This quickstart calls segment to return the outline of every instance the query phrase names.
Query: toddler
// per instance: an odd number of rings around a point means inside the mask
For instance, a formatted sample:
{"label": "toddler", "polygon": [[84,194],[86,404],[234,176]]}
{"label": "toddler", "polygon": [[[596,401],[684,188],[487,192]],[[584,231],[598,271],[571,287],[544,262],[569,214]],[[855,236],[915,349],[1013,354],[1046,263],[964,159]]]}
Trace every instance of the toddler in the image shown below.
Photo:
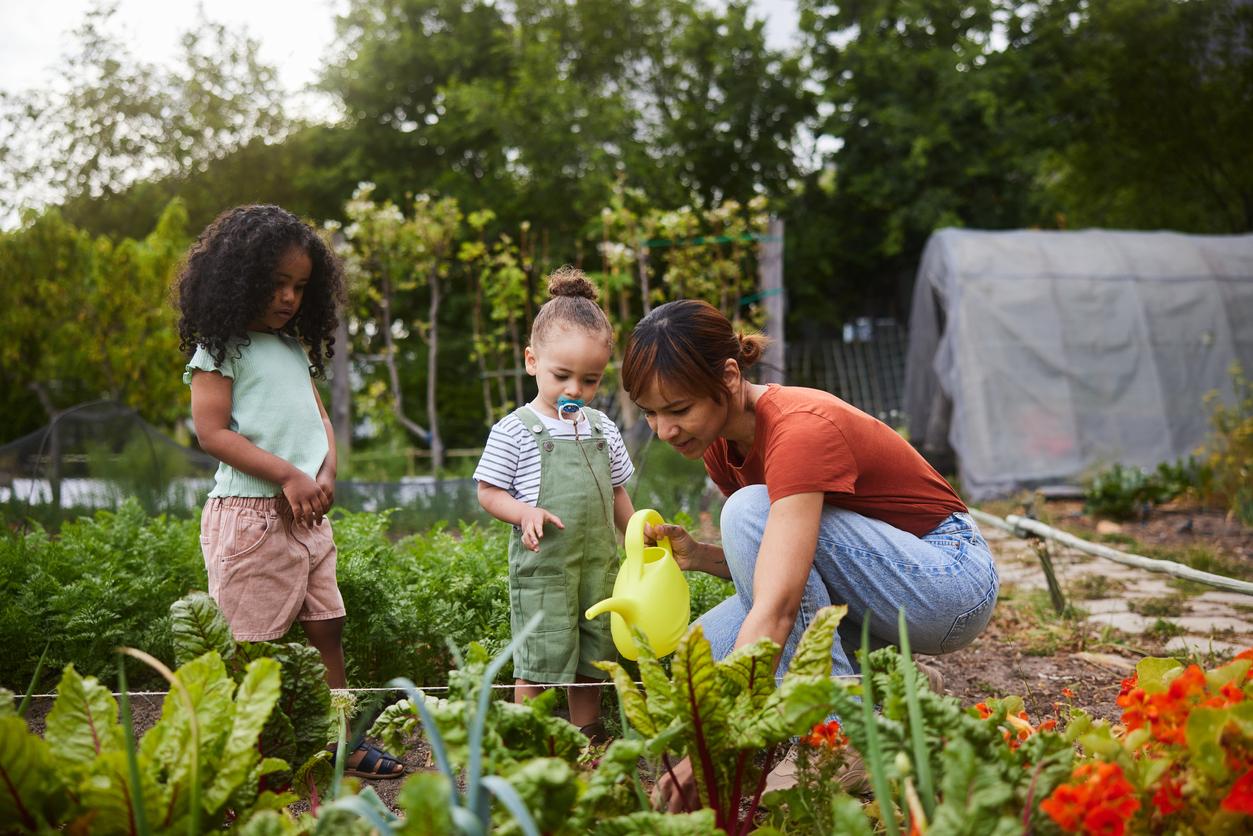
{"label": "toddler", "polygon": [[[515,653],[516,700],[537,696],[545,684],[602,682],[607,676],[592,663],[616,658],[607,617],[589,621],[582,616],[588,606],[610,596],[619,563],[614,527],[623,531],[634,510],[624,487],[634,470],[616,425],[603,414],[584,405],[595,396],[612,352],[613,330],[597,301],[597,291],[580,270],[564,266],[549,277],[550,298],[536,315],[525,356],[526,371],[537,379],[538,395],[493,426],[474,476],[480,503],[490,514],[514,526],[509,548],[509,581],[512,629],[516,634],[538,610],[544,612],[543,621]],[[605,742],[600,719],[600,687],[569,688],[570,720],[595,743]]]}

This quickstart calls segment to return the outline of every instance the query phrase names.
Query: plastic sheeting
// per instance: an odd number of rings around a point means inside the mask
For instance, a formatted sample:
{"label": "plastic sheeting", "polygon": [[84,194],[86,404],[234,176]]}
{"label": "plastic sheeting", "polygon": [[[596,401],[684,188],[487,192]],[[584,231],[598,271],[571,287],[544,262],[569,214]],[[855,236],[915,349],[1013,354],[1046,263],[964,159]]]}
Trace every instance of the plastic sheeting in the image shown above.
{"label": "plastic sheeting", "polygon": [[1015,231],[1003,232],[945,229],[932,235],[923,253],[913,297],[904,397],[911,439],[927,456],[955,453],[963,490],[974,501],[1004,495],[1022,488],[1076,481],[1113,462],[1149,468],[1193,454],[1209,433],[1205,394],[1216,389],[1229,403],[1232,398],[1230,367],[1235,360],[1253,375],[1253,236],[1196,236],[1162,232],[1075,231],[1071,232]]}

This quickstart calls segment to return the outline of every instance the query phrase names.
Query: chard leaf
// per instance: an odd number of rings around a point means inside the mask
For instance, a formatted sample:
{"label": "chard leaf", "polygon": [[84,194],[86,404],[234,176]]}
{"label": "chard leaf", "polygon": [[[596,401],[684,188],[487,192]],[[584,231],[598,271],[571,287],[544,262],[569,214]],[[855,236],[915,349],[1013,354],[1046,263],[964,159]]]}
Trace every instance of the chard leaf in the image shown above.
{"label": "chard leaf", "polygon": [[[134,825],[128,763],[125,751],[110,751],[102,754],[92,762],[90,774],[79,784],[78,795],[79,820],[88,822],[88,830],[93,833],[131,833]],[[151,823],[160,822],[166,811],[162,802],[164,793],[141,758],[140,788],[146,820]],[[72,824],[68,829],[73,833],[76,829]]]}
{"label": "chard leaf", "polygon": [[209,595],[203,592],[194,592],[170,605],[171,628],[176,662],[180,666],[211,651],[216,651],[223,660],[231,660],[236,648],[229,626],[216,603]]}
{"label": "chard leaf", "polygon": [[717,667],[713,661],[711,647],[700,626],[696,624],[680,641],[672,662],[676,712],[690,741],[689,751],[698,788],[711,804],[719,804],[719,776],[734,766],[719,756],[727,740],[728,707],[724,699]]}
{"label": "chard leaf", "polygon": [[832,668],[831,656],[834,637],[839,624],[847,613],[848,605],[826,606],[818,612],[813,621],[804,633],[789,664],[788,672],[800,676],[830,676]]}
{"label": "chard leaf", "polygon": [[750,645],[735,650],[716,665],[723,684],[723,692],[734,702],[736,713],[750,713],[765,702],[775,689],[774,661],[780,647],[769,638],[762,638]]}
{"label": "chard leaf", "polygon": [[24,719],[16,716],[0,716],[0,822],[5,822],[4,827],[18,826],[29,831],[38,831],[45,822],[44,812],[49,803],[64,791],[62,780],[63,773],[54,768],[51,750],[47,743],[29,731]]}
{"label": "chard leaf", "polygon": [[405,747],[405,741],[416,729],[419,724],[416,710],[408,699],[402,699],[386,707],[375,720],[368,732],[367,736],[380,742],[386,751],[402,751]]}
{"label": "chard leaf", "polygon": [[[201,775],[206,775],[202,767],[214,760],[229,729],[235,684],[227,673],[222,659],[214,650],[178,668],[175,673],[190,698],[199,731]],[[162,716],[156,725],[145,734],[140,744],[140,755],[164,776],[163,782],[174,789],[176,802],[185,808],[193,754],[191,722],[182,700],[172,693],[163,701]]]}
{"label": "chard leaf", "polygon": [[[555,758],[536,758],[527,761],[509,776],[507,781],[540,832],[553,833],[561,830],[574,810],[579,798],[580,785],[568,762]],[[520,828],[515,818],[515,811],[509,809],[508,814],[497,819],[497,825],[492,832],[504,834],[520,832]],[[500,794],[493,792],[500,799]]]}
{"label": "chard leaf", "polygon": [[53,708],[47,717],[45,739],[56,753],[59,760],[78,768],[86,768],[102,752],[122,750],[124,743],[124,733],[118,721],[118,706],[110,691],[98,683],[95,677],[82,678],[71,664],[66,666],[57,691],[57,697]]}
{"label": "chard leaf", "polygon": [[312,647],[301,643],[288,643],[282,644],[258,643],[247,650],[254,653],[259,651],[277,660],[281,666],[281,694],[278,706],[291,722],[295,741],[295,754],[288,762],[297,763],[302,762],[324,747],[331,739],[331,695],[325,680],[325,669],[318,651]]}
{"label": "chard leaf", "polygon": [[6,688],[0,688],[0,718],[6,717],[17,716],[17,712],[15,702],[15,693]]}
{"label": "chard leaf", "polygon": [[253,814],[241,825],[237,825],[233,832],[239,836],[300,836],[308,831],[289,816],[272,809],[266,809]]}
{"label": "chard leaf", "polygon": [[637,629],[634,634],[639,652],[637,662],[644,691],[647,695],[647,705],[655,727],[664,729],[674,718],[677,711],[674,688],[664,669],[652,651],[643,633]]}
{"label": "chard leaf", "polygon": [[492,754],[497,772],[505,772],[515,763],[530,758],[560,758],[573,763],[588,741],[580,730],[566,720],[551,713],[556,693],[555,689],[542,695],[549,698],[532,700],[523,705],[507,702],[493,702],[490,720],[503,747]]}
{"label": "chard leaf", "polygon": [[611,674],[625,716],[635,730],[645,737],[656,735],[657,727],[648,707],[648,702],[623,667],[615,662],[601,662],[596,665]]}
{"label": "chard leaf", "polygon": [[[204,792],[203,801],[207,810],[218,810],[242,786],[261,760],[258,741],[267,720],[278,699],[281,690],[279,663],[272,659],[260,659],[249,663],[235,698],[229,733],[217,762],[205,764],[212,781]],[[255,784],[247,789],[254,795],[257,790]],[[287,764],[279,760],[279,769],[285,769]]]}
{"label": "chard leaf", "polygon": [[672,814],[653,812],[640,812],[602,822],[593,832],[598,836],[706,836],[723,833],[715,824],[714,812],[710,809],[703,809],[695,812],[682,814]]}
{"label": "chard leaf", "polygon": [[833,692],[838,685],[828,678],[788,677],[780,688],[772,693],[761,708],[741,714],[737,711],[731,722],[731,743],[738,748],[759,748],[779,742],[808,729],[825,718],[831,712]]}
{"label": "chard leaf", "polygon": [[647,802],[647,798],[638,796],[636,791],[643,792],[639,785],[638,760],[645,755],[645,744],[643,740],[618,738],[612,743],[602,756],[595,770],[588,776],[586,788],[567,826],[568,831],[574,833],[585,833],[590,831],[592,821],[609,818],[616,814],[629,810],[634,811]]}

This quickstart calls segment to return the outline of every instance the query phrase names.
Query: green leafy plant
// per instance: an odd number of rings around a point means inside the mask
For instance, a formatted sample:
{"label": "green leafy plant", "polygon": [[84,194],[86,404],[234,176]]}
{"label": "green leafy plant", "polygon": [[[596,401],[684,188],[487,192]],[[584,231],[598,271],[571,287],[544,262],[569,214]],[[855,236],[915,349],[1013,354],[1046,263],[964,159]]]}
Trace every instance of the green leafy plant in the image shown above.
{"label": "green leafy plant", "polygon": [[776,688],[773,666],[779,647],[767,638],[737,650],[723,660],[716,661],[699,625],[691,628],[674,653],[669,676],[642,642],[638,663],[644,690],[640,690],[620,664],[600,663],[612,675],[626,719],[642,739],[642,752],[661,763],[669,774],[677,758],[690,758],[701,806],[712,810],[715,826],[728,833],[743,833],[751,826],[763,793],[766,775],[786,741],[827,714],[835,686],[830,677],[830,653],[835,630],[847,607],[830,607],[820,611],[801,640],[786,675]]}
{"label": "green leafy plant", "polygon": [[1058,827],[1068,832],[1094,831],[1113,821],[1130,832],[1209,833],[1247,832],[1253,804],[1253,648],[1238,655],[1233,661],[1206,672],[1195,664],[1186,666],[1174,659],[1146,658],[1139,662],[1135,673],[1124,681],[1117,701],[1122,710],[1121,724],[1093,723],[1082,711],[1075,714],[1076,739],[1084,751],[1068,780],[1054,789],[1041,807]]}
{"label": "green leafy plant", "polygon": [[1145,515],[1155,505],[1163,504],[1185,493],[1196,490],[1205,482],[1207,469],[1194,459],[1181,459],[1173,463],[1163,462],[1153,471],[1116,463],[1092,477],[1084,491],[1085,509],[1090,514],[1116,520],[1126,520]]}
{"label": "green leafy plant", "polygon": [[1229,404],[1223,402],[1216,391],[1206,395],[1205,403],[1210,412],[1211,433],[1202,451],[1207,465],[1206,497],[1226,508],[1228,512],[1246,525],[1253,525],[1253,381],[1246,377],[1241,366],[1237,363],[1231,367],[1233,402]]}
{"label": "green leafy plant", "polygon": [[64,669],[43,739],[33,734],[14,712],[0,718],[0,805],[0,817],[6,832],[44,832],[64,827],[71,832],[131,833],[142,819],[149,833],[199,833],[222,828],[229,820],[237,829],[262,810],[276,810],[296,799],[292,796],[260,790],[261,778],[287,767],[284,761],[264,756],[258,747],[260,733],[280,696],[280,666],[273,659],[255,659],[247,665],[237,683],[217,652],[209,652],[169,673],[172,695],[164,704],[161,718],[136,745],[128,747],[129,735],[118,719],[118,706],[110,692],[93,677],[81,677],[71,664]]}
{"label": "green leafy plant", "polygon": [[[317,651],[304,643],[236,642],[232,637],[229,626],[215,602],[206,593],[193,593],[171,604],[170,612],[176,659],[182,664],[211,652],[223,660],[229,674],[239,682],[252,663],[264,658],[272,659],[282,670],[281,694],[257,740],[258,751],[267,757],[298,765],[302,780],[294,784],[299,792],[317,795],[319,781],[324,789],[330,780],[329,768],[330,754],[325,748],[331,737],[331,720],[338,714],[332,711],[331,693],[325,681],[325,668]],[[277,788],[293,786],[294,773],[284,769],[274,771],[266,780]]]}

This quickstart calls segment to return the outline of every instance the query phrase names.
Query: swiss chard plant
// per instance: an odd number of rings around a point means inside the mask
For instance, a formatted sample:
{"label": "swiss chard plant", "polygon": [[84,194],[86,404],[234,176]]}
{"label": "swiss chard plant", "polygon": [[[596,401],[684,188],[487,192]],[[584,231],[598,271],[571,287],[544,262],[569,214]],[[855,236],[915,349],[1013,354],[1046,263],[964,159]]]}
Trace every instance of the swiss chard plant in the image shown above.
{"label": "swiss chard plant", "polygon": [[234,679],[240,682],[250,663],[261,658],[273,659],[282,671],[280,696],[260,735],[259,750],[264,756],[280,759],[296,767],[295,771],[286,769],[267,777],[266,785],[276,790],[291,787],[303,795],[325,790],[330,777],[331,753],[324,748],[333,737],[331,693],[325,681],[325,669],[317,650],[303,643],[236,642],[224,617],[214,601],[206,593],[192,593],[170,605],[170,612],[176,661],[181,664],[210,652],[217,653]]}
{"label": "swiss chard plant", "polygon": [[790,739],[828,715],[836,685],[830,677],[832,644],[836,628],[847,607],[830,607],[821,611],[803,636],[783,681],[776,686],[774,663],[779,647],[767,638],[737,650],[723,660],[716,661],[699,625],[691,629],[678,645],[668,674],[643,642],[638,661],[643,690],[639,689],[623,667],[615,663],[601,663],[613,677],[626,719],[642,740],[636,743],[641,754],[659,761],[670,775],[677,760],[686,757],[692,764],[701,807],[713,812],[714,826],[731,835],[751,830],[765,786],[766,775]]}
{"label": "swiss chard plant", "polygon": [[0,818],[4,832],[30,833],[60,830],[105,834],[139,832],[139,821],[148,833],[209,832],[229,822],[242,828],[253,814],[282,808],[296,797],[260,789],[263,777],[287,767],[284,761],[264,756],[256,744],[281,692],[279,663],[270,659],[256,659],[245,665],[238,683],[216,652],[208,652],[171,673],[171,697],[164,702],[162,716],[135,747],[128,750],[128,736],[118,717],[118,705],[111,693],[93,677],[81,677],[71,664],[65,667],[43,738],[32,733],[8,703],[0,715]]}

